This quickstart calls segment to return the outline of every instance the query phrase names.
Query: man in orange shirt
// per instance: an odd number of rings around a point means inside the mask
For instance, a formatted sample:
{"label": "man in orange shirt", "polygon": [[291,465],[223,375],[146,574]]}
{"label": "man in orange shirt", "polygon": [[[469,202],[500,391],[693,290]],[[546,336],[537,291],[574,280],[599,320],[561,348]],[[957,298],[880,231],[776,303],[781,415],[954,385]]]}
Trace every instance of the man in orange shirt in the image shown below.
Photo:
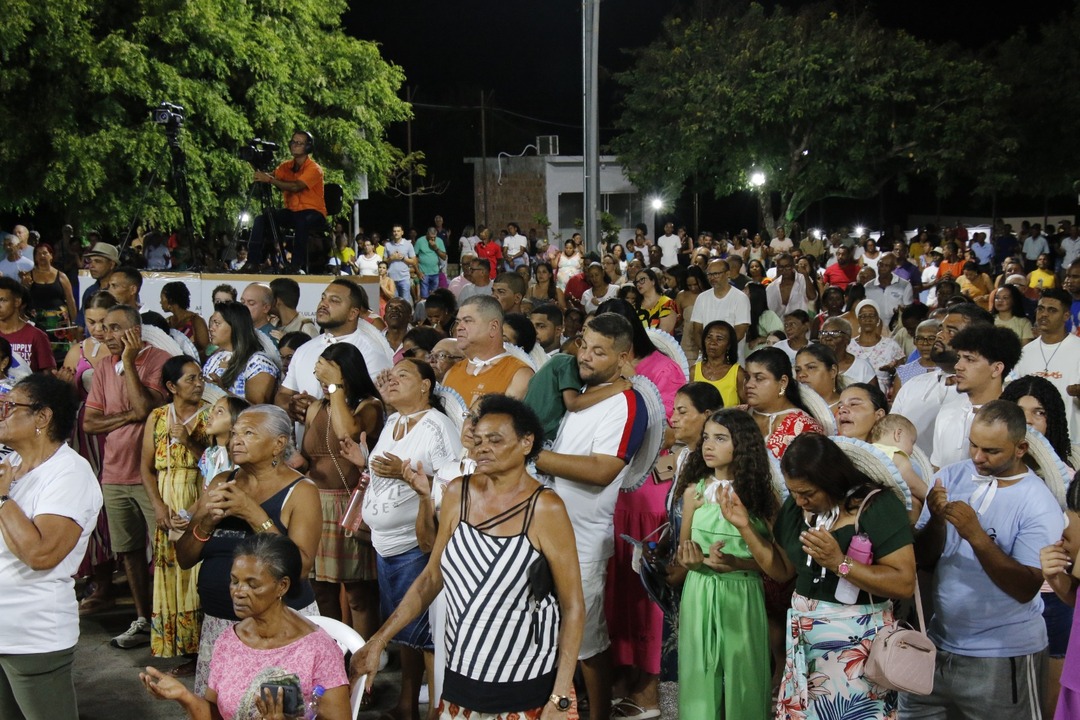
{"label": "man in orange shirt", "polygon": [[[326,212],[322,169],[310,156],[314,149],[314,139],[310,132],[298,130],[292,136],[288,146],[293,159],[281,163],[272,174],[257,170],[254,174],[255,182],[269,183],[283,192],[285,208],[274,211],[273,218],[278,228],[291,227],[295,228],[295,238],[289,270],[302,269],[307,270],[307,245],[309,233],[325,224]],[[258,265],[262,262],[264,225],[264,218],[260,215],[254,220],[249,250],[250,264]]]}

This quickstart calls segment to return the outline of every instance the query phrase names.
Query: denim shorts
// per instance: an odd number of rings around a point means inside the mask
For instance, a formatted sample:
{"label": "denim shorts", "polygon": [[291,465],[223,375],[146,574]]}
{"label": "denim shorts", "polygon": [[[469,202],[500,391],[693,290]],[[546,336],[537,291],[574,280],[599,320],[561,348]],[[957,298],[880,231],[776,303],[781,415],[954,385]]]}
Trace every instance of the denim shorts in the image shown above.
{"label": "denim shorts", "polygon": [[1059,599],[1054,592],[1042,592],[1041,596],[1044,606],[1043,616],[1046,626],[1049,644],[1048,648],[1049,656],[1053,658],[1065,658],[1071,631],[1074,610]]}
{"label": "denim shorts", "polygon": [[[429,554],[424,553],[417,547],[403,553],[388,558],[377,554],[377,562],[380,608],[383,619],[388,618],[399,605],[410,587],[424,569],[429,559]],[[431,651],[434,647],[427,612],[424,611],[394,636],[393,641],[415,649]]]}

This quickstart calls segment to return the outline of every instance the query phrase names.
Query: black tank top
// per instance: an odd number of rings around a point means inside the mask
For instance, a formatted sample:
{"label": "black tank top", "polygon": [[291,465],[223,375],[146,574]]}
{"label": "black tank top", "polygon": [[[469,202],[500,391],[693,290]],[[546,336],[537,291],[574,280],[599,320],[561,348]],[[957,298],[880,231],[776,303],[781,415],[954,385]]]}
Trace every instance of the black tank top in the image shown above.
{"label": "black tank top", "polygon": [[[238,544],[247,537],[256,534],[247,522],[235,517],[226,517],[215,528],[208,542],[204,543],[201,556],[202,562],[198,577],[198,589],[203,611],[208,615],[233,621],[240,620],[234,613],[229,588],[233,553]],[[288,534],[281,518],[282,508],[290,493],[302,478],[295,481],[263,502],[261,506],[282,534]],[[301,582],[301,592],[293,598],[286,597],[285,602],[291,609],[300,610],[314,602],[314,594],[309,582],[305,577]],[[234,469],[231,479],[236,473]]]}

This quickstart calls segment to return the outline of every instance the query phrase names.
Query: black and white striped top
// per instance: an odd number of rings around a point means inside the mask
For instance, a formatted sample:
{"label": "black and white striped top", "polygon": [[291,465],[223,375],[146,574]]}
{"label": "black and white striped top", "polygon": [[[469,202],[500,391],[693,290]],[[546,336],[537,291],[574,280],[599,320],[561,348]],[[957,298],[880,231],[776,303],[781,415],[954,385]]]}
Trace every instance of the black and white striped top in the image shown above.
{"label": "black and white striped top", "polygon": [[[543,556],[526,537],[537,498],[544,488],[538,488],[530,497],[494,517],[474,525],[468,523],[469,476],[465,477],[462,492],[461,518],[445,548],[441,562],[447,611],[445,635],[447,662],[443,696],[446,701],[477,712],[502,713],[542,707],[553,692],[561,615],[554,593],[536,601],[530,595],[529,568]],[[524,512],[521,533],[506,537],[491,535],[489,531]]]}

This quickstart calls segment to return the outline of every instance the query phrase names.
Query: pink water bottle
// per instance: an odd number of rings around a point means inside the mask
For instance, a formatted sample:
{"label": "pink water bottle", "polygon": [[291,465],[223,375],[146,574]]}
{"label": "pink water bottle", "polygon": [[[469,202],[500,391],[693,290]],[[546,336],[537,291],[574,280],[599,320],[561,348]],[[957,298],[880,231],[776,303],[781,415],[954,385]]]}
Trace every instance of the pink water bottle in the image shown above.
{"label": "pink water bottle", "polygon": [[[869,537],[864,533],[859,533],[852,538],[847,553],[848,558],[861,564],[870,564],[873,558],[872,545]],[[859,589],[844,577],[840,577],[834,596],[839,603],[854,604],[858,597]]]}

